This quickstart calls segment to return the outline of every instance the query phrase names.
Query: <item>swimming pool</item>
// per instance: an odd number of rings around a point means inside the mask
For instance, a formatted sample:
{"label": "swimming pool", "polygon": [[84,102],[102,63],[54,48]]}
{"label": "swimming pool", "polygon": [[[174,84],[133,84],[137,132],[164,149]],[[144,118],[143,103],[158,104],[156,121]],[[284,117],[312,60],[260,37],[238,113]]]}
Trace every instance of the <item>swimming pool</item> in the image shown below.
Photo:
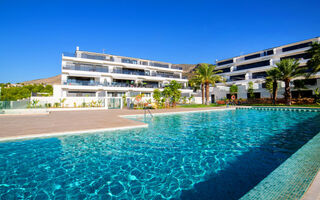
{"label": "swimming pool", "polygon": [[152,119],[145,120],[139,117],[135,119],[144,121],[149,124],[150,128],[57,137],[51,138],[0,143],[0,194],[2,199],[25,198],[32,198],[81,199],[85,198],[92,199],[236,199],[242,197],[312,138],[320,131],[320,112],[310,112],[272,111],[248,110],[227,110],[219,111],[156,116]]}

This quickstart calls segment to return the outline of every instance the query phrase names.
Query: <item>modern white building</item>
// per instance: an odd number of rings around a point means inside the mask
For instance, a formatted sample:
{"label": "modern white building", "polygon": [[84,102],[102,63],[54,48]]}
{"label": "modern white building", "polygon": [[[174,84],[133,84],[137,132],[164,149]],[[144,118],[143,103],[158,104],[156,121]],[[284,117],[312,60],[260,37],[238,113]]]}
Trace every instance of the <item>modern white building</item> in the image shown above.
{"label": "modern white building", "polygon": [[169,63],[114,55],[82,51],[77,47],[75,53],[64,53],[62,56],[62,60],[61,71],[62,69],[61,85],[54,85],[54,98],[63,98],[70,102],[67,104],[74,104],[71,102],[81,103],[83,98],[101,99],[105,98],[126,96],[127,97],[134,97],[139,94],[144,94],[144,98],[151,98],[155,88],[162,90],[170,81],[174,80],[182,84],[182,96],[191,96],[192,90],[187,88],[187,84],[188,80],[182,76],[182,68],[177,67]]}
{"label": "modern white building", "polygon": [[[248,99],[248,83],[252,80],[256,99],[257,98],[270,98],[270,93],[266,90],[265,85],[266,70],[276,66],[276,63],[281,61],[283,59],[292,58],[299,59],[301,66],[305,65],[310,57],[305,51],[309,49],[312,42],[320,42],[320,37],[310,39],[301,41],[281,46],[267,49],[252,53],[231,58],[222,60],[216,62],[216,69],[223,71],[218,74],[222,76],[226,79],[226,83],[218,83],[216,88],[210,88],[212,102],[222,99],[230,97],[229,87],[234,84],[238,86],[238,91],[237,98]],[[303,97],[311,97],[315,88],[320,87],[320,75],[319,73],[307,80],[304,80],[306,88],[301,91]],[[278,97],[282,99],[284,91],[284,83],[282,83],[278,92]],[[293,89],[292,93],[293,98],[297,96],[297,91]],[[294,82],[293,80],[291,88],[294,88]]]}

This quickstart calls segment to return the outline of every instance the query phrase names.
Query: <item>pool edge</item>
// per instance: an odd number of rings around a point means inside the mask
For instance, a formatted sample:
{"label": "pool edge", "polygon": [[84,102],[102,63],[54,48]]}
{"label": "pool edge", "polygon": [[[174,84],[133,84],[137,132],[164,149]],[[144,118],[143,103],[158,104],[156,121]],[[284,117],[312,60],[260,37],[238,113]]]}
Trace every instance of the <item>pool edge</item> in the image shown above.
{"label": "pool edge", "polygon": [[43,138],[47,138],[59,136],[70,135],[74,135],[90,133],[102,132],[106,132],[120,130],[134,129],[141,128],[147,128],[148,126],[148,124],[144,124],[142,125],[125,126],[121,127],[104,128],[98,129],[92,129],[76,131],[58,132],[51,133],[47,133],[32,135],[17,136],[11,137],[6,137],[0,138],[0,142],[12,141],[19,140],[30,139]]}

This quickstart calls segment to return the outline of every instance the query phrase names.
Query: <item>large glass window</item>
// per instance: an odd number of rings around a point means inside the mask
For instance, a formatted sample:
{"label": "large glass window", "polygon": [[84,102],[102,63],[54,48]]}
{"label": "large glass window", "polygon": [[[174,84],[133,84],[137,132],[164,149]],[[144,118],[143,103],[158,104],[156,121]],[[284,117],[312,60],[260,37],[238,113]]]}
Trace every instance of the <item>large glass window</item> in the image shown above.
{"label": "large glass window", "polygon": [[217,63],[217,66],[228,64],[233,63],[233,59],[229,59],[231,60],[228,60],[220,62]]}
{"label": "large glass window", "polygon": [[311,55],[307,53],[301,53],[303,54],[299,54],[283,57],[282,56],[281,60],[286,59],[297,59],[298,60],[302,58],[305,59],[310,59],[311,57]]}
{"label": "large glass window", "polygon": [[100,60],[104,60],[107,58],[105,56],[99,55],[95,55],[82,53],[81,56],[81,58],[93,59]]}
{"label": "large glass window", "polygon": [[219,70],[223,71],[217,74],[224,73],[230,72],[230,67],[222,69],[219,69]]}
{"label": "large glass window", "polygon": [[155,62],[150,62],[150,66],[160,67],[165,68],[169,68],[169,65],[167,64]]}
{"label": "large glass window", "polygon": [[244,59],[247,60],[260,57],[261,54],[259,53],[251,55],[248,56],[245,56]]}
{"label": "large glass window", "polygon": [[67,62],[65,66],[63,66],[63,69],[70,70],[86,71],[95,72],[102,72],[107,73],[108,71],[108,66],[96,65],[92,65],[79,63]]}
{"label": "large glass window", "polygon": [[122,58],[121,57],[121,62],[124,63],[137,64],[137,60],[130,59]]}
{"label": "large glass window", "polygon": [[273,50],[268,50],[263,52],[263,56],[273,55],[274,54]]}
{"label": "large glass window", "polygon": [[245,80],[245,74],[241,75],[230,76],[230,81],[236,81]]}
{"label": "large glass window", "polygon": [[242,65],[237,66],[237,69],[235,70],[241,70],[253,68],[265,66],[269,66],[270,65],[270,61],[268,60],[264,61],[262,61],[254,63]]}
{"label": "large glass window", "polygon": [[267,73],[265,72],[255,72],[257,73],[252,73],[252,79],[264,78],[267,77]]}
{"label": "large glass window", "polygon": [[311,42],[306,42],[308,43],[304,43],[291,46],[283,48],[282,51],[285,52],[294,50],[302,48],[308,47],[313,43]]}

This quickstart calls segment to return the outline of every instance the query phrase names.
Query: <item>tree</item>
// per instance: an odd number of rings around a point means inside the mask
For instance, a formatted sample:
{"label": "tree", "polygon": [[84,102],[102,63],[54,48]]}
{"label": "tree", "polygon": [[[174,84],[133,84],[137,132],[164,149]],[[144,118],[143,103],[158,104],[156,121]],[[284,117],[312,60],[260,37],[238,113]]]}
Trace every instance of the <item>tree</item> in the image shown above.
{"label": "tree", "polygon": [[279,79],[285,82],[285,95],[284,93],[286,105],[291,105],[291,96],[290,81],[294,78],[300,76],[305,75],[305,67],[300,67],[298,61],[294,59],[284,59],[277,63],[276,64],[279,70]]}
{"label": "tree", "polygon": [[[213,88],[215,86],[216,82],[222,82],[224,81],[222,77],[215,74],[222,72],[221,70],[215,70],[216,65],[201,63],[203,64],[198,64],[198,66],[196,70],[196,74],[197,78],[201,84],[202,92],[204,87],[205,93],[205,102],[208,106],[209,104],[209,92],[210,84]],[[204,101],[203,102],[204,104]]]}
{"label": "tree", "polygon": [[265,83],[265,87],[268,91],[270,94],[270,98],[273,99],[273,83],[272,79],[268,78],[266,78]]}
{"label": "tree", "polygon": [[197,71],[196,74],[192,76],[190,80],[189,81],[189,85],[195,90],[193,91],[198,91],[196,90],[201,89],[202,103],[203,104],[205,104],[205,99],[204,86],[203,81],[201,76],[197,74]]}
{"label": "tree", "polygon": [[294,80],[294,90],[295,88],[298,92],[298,97],[300,100],[301,96],[301,90],[304,89],[308,89],[305,87],[305,83],[304,80]]}
{"label": "tree", "polygon": [[47,85],[45,88],[43,85],[36,84],[32,85],[24,85],[12,86],[12,85],[8,83],[4,84],[0,83],[1,91],[1,93],[0,100],[5,101],[14,101],[22,99],[29,98],[30,97],[32,92],[45,93],[47,93],[46,96],[52,95],[53,93],[53,89],[51,85]]}
{"label": "tree", "polygon": [[308,74],[307,72],[308,77],[312,75],[313,74],[315,74],[320,71],[320,44],[319,42],[315,42],[311,44],[311,47],[308,51],[307,49],[307,53],[311,56],[310,60],[308,60],[307,65],[308,69],[312,69],[311,70]]}
{"label": "tree", "polygon": [[238,86],[234,84],[232,86],[231,85],[229,90],[231,95],[235,95],[238,91]]}
{"label": "tree", "polygon": [[181,91],[180,90],[178,90],[182,88],[181,84],[174,80],[172,81],[171,81],[167,87],[168,87],[171,92],[171,100],[172,106],[174,106],[175,107],[177,102],[180,100],[181,95]]}
{"label": "tree", "polygon": [[159,89],[155,89],[153,92],[153,98],[156,102],[158,104],[158,106],[161,100],[161,93]]}
{"label": "tree", "polygon": [[254,99],[255,98],[253,86],[253,82],[251,80],[248,84],[248,88],[249,98]]}
{"label": "tree", "polygon": [[[278,68],[276,67],[275,67],[268,70],[266,72],[268,76],[266,78],[266,85],[268,84],[270,85],[266,88],[272,93],[272,102],[275,106],[276,103],[278,87],[278,82],[280,79],[280,72]],[[270,86],[271,84],[272,86],[272,87]]]}

